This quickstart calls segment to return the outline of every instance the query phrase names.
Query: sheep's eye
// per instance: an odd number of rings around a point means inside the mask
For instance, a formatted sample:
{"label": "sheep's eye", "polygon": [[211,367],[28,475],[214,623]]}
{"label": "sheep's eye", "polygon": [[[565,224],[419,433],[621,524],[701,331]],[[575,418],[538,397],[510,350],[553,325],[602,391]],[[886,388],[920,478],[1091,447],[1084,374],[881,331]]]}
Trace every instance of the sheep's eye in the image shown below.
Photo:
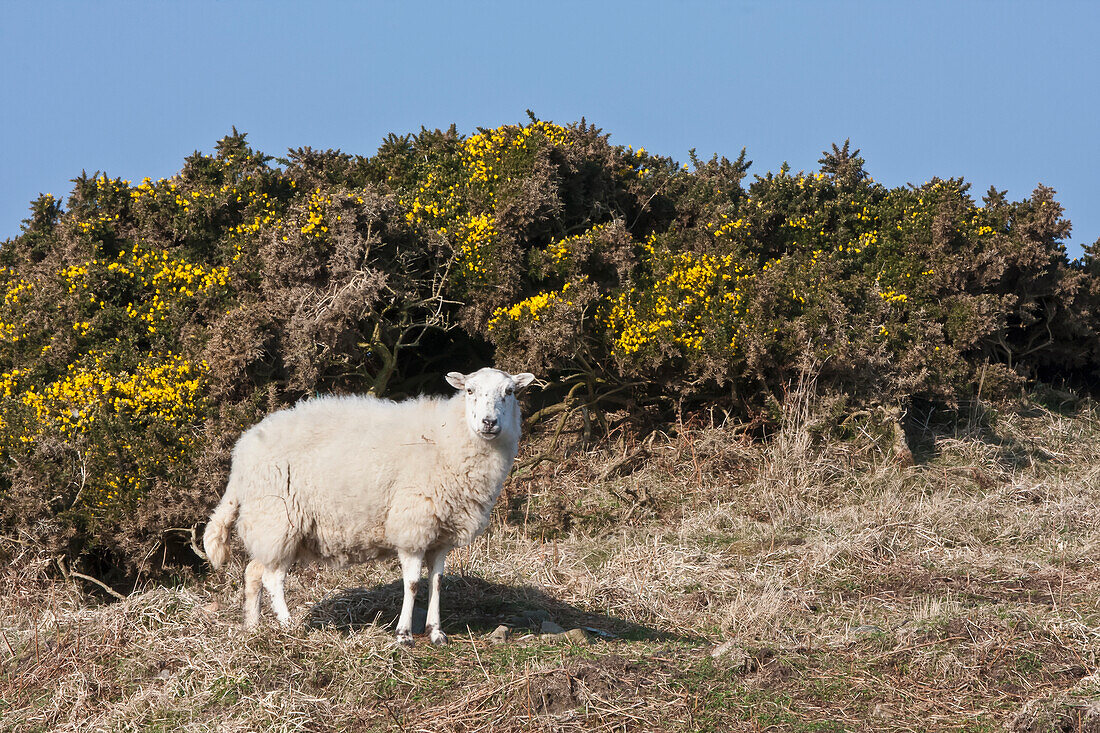
{"label": "sheep's eye", "polygon": [[507,395],[511,395],[514,393],[514,389],[512,387],[508,387],[507,389],[506,387],[505,394]]}

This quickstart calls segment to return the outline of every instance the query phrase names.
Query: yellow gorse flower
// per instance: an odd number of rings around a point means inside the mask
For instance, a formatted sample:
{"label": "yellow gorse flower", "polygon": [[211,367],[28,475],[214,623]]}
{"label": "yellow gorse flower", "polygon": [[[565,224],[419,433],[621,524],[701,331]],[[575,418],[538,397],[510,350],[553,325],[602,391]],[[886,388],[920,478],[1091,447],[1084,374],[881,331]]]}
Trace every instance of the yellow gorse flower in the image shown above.
{"label": "yellow gorse flower", "polygon": [[566,283],[560,291],[542,292],[521,301],[511,306],[496,309],[488,324],[488,329],[491,331],[505,319],[517,322],[529,319],[533,321],[539,321],[542,313],[557,301],[561,301],[572,306],[572,302],[567,299],[566,294],[571,288],[572,283]]}
{"label": "yellow gorse flower", "polygon": [[[743,285],[754,277],[729,254],[720,256],[683,252],[668,256],[668,273],[657,279],[649,288],[632,288],[611,300],[606,320],[615,349],[624,355],[631,355],[661,340],[675,344],[689,351],[701,351],[712,345],[722,350],[732,352],[736,347],[736,333],[741,324],[744,308]],[[652,238],[643,247],[653,256],[660,258]]]}
{"label": "yellow gorse flower", "polygon": [[[19,315],[25,302],[34,289],[33,283],[20,277],[5,293],[1,306],[4,315],[0,321],[0,343],[16,343],[27,336],[23,320]],[[7,268],[0,268],[5,275],[11,274]]]}
{"label": "yellow gorse flower", "polygon": [[110,413],[125,415],[130,419],[152,419],[169,424],[184,423],[195,420],[201,399],[201,383],[206,364],[196,365],[171,352],[159,357],[151,357],[131,372],[113,373],[105,367],[106,355],[100,352],[91,352],[86,360],[91,363],[70,365],[64,376],[39,390],[29,387],[17,390],[19,378],[22,374],[17,370],[0,375],[0,390],[5,397],[14,397],[18,390],[18,400],[32,409],[40,431],[52,431],[66,437],[71,437],[85,430],[100,417]]}
{"label": "yellow gorse flower", "polygon": [[[158,432],[167,429],[184,435],[170,445],[158,446],[155,458],[135,453],[129,443],[112,448],[123,463],[159,465],[161,461],[172,463],[179,461],[197,442],[187,429],[199,420],[204,408],[203,383],[207,368],[205,361],[197,364],[171,352],[151,356],[132,370],[114,371],[107,366],[109,359],[104,352],[92,351],[78,364],[71,364],[61,377],[39,388],[23,383],[29,372],[17,369],[0,374],[0,399],[13,400],[28,410],[31,422],[19,437],[20,443],[33,444],[46,436],[59,437],[77,446],[88,440],[98,441],[97,425],[119,421],[157,426]],[[105,473],[87,477],[86,489],[81,492],[82,503],[95,514],[117,506],[119,498],[143,487],[141,475],[121,475],[109,468]]]}
{"label": "yellow gorse flower", "polygon": [[511,175],[521,171],[538,145],[565,146],[574,144],[570,129],[549,122],[537,121],[527,125],[506,125],[471,136],[462,143],[456,158],[436,164],[421,175],[416,189],[404,192],[399,201],[410,224],[426,227],[454,244],[456,273],[474,284],[488,281],[489,254],[499,234],[495,224],[496,186]]}
{"label": "yellow gorse flower", "polygon": [[[147,292],[149,296],[126,305],[127,317],[144,321],[151,333],[155,331],[155,326],[169,316],[173,303],[181,298],[190,298],[208,293],[217,288],[227,286],[229,279],[228,267],[213,267],[196,264],[175,257],[168,250],[147,248],[139,242],[110,260],[96,259],[84,264],[70,266],[59,271],[59,275],[66,281],[69,294],[87,293],[90,302],[103,307],[107,304],[97,296],[95,283],[89,276],[89,272],[102,270],[117,277],[125,278],[133,285]],[[87,334],[91,323],[79,322],[72,326],[81,335]]]}
{"label": "yellow gorse flower", "polygon": [[328,232],[328,227],[324,223],[324,215],[327,208],[332,202],[332,197],[324,194],[318,186],[310,196],[305,213],[305,220],[300,229],[301,233],[314,238],[319,238]]}
{"label": "yellow gorse flower", "polygon": [[551,261],[555,265],[566,265],[575,259],[575,249],[583,242],[592,238],[608,228],[609,224],[600,224],[594,226],[582,233],[551,242],[546,249]]}

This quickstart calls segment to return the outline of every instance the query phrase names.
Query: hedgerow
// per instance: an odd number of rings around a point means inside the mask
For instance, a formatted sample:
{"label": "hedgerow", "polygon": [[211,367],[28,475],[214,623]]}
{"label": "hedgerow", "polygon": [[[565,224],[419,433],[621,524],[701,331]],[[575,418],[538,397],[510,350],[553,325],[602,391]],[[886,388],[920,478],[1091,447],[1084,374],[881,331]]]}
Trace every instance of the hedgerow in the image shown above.
{"label": "hedgerow", "polygon": [[765,420],[796,374],[812,366],[819,390],[843,393],[849,406],[903,407],[916,399],[951,405],[978,395],[997,396],[1037,378],[1092,383],[1100,369],[1098,245],[1071,262],[1062,244],[1070,230],[1052,190],[1039,186],[1029,199],[1012,202],[994,188],[977,202],[961,178],[890,189],[872,180],[847,142],[823,155],[820,171],[794,173],[785,166],[748,182],[748,159],[690,158],[690,165],[617,144],[584,121],[564,126],[533,119],[461,136],[454,129],[388,137],[372,157],[301,148],[278,160],[254,151],[236,129],[209,155],[194,153],[171,179],[134,182],[82,173],[65,205],[47,194],[34,201],[21,235],[0,246],[0,531],[102,571],[155,574],[186,560],[189,529],[202,520],[225,484],[229,451],[240,432],[267,412],[317,392],[363,391],[398,396],[441,388],[441,373],[488,364],[537,372],[551,383],[538,399],[590,414],[606,429],[607,416],[716,406],[745,419]]}

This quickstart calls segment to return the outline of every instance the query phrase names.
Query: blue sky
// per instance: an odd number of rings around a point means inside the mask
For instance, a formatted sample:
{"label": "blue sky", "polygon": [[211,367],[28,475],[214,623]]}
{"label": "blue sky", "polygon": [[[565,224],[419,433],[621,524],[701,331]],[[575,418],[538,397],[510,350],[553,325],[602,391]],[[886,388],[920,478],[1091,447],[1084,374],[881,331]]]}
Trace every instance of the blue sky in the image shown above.
{"label": "blue sky", "polygon": [[584,116],[620,142],[685,161],[689,149],[733,157],[745,146],[759,175],[788,161],[794,169],[815,169],[822,149],[850,137],[875,179],[890,186],[965,175],[977,198],[993,183],[1014,199],[1026,198],[1038,182],[1054,187],[1074,226],[1069,255],[1100,237],[1100,134],[1100,43],[1100,3],[1090,2],[701,2],[327,2],[28,2],[0,4],[0,134],[0,240],[17,234],[29,201],[40,192],[67,194],[74,175],[99,170],[133,180],[171,176],[194,149],[206,151],[235,125],[260,149],[275,156],[300,145],[371,155],[386,134],[454,124],[463,132],[526,119],[525,109],[562,124]]}

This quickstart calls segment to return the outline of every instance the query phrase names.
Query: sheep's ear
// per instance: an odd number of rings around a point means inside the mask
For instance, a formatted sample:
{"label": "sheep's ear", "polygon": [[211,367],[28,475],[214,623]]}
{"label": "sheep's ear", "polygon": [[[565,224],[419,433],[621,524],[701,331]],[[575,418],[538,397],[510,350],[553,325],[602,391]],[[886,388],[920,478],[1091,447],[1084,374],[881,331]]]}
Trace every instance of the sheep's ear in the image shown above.
{"label": "sheep's ear", "polygon": [[519,392],[523,390],[531,384],[535,379],[535,375],[530,373],[521,373],[512,376],[512,380],[516,391]]}
{"label": "sheep's ear", "polygon": [[458,390],[464,389],[465,381],[466,377],[462,374],[458,372],[451,372],[445,375],[446,381],[453,387]]}

